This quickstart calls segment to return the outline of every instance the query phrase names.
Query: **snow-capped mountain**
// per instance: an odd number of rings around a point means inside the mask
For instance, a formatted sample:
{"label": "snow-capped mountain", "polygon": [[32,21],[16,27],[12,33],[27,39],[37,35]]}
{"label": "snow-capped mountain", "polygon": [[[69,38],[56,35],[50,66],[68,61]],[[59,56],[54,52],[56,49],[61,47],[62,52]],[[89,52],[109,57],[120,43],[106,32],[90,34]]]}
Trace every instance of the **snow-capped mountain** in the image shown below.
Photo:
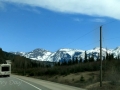
{"label": "snow-capped mountain", "polygon": [[113,53],[114,57],[120,56],[120,47],[118,47],[114,49],[112,53]]}
{"label": "snow-capped mountain", "polygon": [[[76,58],[76,56],[79,60],[80,58],[84,59],[85,55],[85,51],[84,50],[72,49],[61,49],[56,52],[50,55],[47,59],[49,61],[57,62],[60,61],[67,60],[67,61],[73,58],[73,57]],[[94,57],[96,60],[98,56],[99,57],[100,52],[100,48],[98,47],[97,47],[96,48],[89,50],[86,51],[86,53],[88,57],[94,55]],[[102,56],[105,57],[106,56],[106,52],[110,54],[112,54],[113,50],[112,49],[108,49],[102,48]]]}
{"label": "snow-capped mountain", "polygon": [[23,52],[11,52],[14,54],[24,56],[27,58],[33,59],[34,60],[45,61],[48,57],[49,56],[53,53],[49,51],[42,49],[38,48],[30,52],[25,52],[27,53]]}
{"label": "snow-capped mountain", "polygon": [[[88,57],[93,55],[95,60],[96,59],[100,56],[100,47],[97,47],[90,50],[85,51],[87,52]],[[102,56],[105,57],[106,56],[106,52],[110,54],[112,54],[113,50],[114,49],[110,49],[102,48]]]}
{"label": "snow-capped mountain", "polygon": [[[38,48],[39,49],[36,49],[30,52],[24,53],[26,52],[11,52],[18,55],[25,56],[25,57],[35,60],[44,61],[59,62],[57,61],[69,60],[73,58],[74,56],[76,59],[76,56],[79,60],[80,58],[84,59],[85,55],[85,50],[71,49],[60,49],[57,51],[52,53],[52,52],[42,49]],[[117,49],[108,49],[102,48],[102,55],[103,57],[106,56],[106,52],[110,54],[113,54],[115,58],[116,57],[119,55],[120,55],[120,47],[115,48]],[[101,48],[97,47],[90,50],[87,50],[86,52],[88,57],[94,55],[94,59],[95,58],[99,57],[100,49]]]}
{"label": "snow-capped mountain", "polygon": [[57,62],[61,60],[61,61],[64,60],[69,60],[73,58],[74,57],[80,57],[80,56],[84,57],[84,51],[83,50],[71,49],[61,49],[56,52],[50,55],[47,59],[49,61]]}

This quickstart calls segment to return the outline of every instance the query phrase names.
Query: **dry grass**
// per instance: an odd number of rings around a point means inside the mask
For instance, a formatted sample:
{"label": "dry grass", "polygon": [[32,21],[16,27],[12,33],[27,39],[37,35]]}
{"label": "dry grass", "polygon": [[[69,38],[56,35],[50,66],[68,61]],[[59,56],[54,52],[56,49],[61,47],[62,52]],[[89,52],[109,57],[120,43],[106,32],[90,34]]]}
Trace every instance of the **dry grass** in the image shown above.
{"label": "dry grass", "polygon": [[120,90],[120,72],[118,71],[117,70],[113,65],[111,68],[111,69],[108,70],[104,72],[103,80],[102,84],[103,83],[102,85],[104,86],[100,87],[99,82],[86,86],[86,89],[91,90]]}
{"label": "dry grass", "polygon": [[[95,82],[97,79],[99,72],[97,71],[93,72],[81,72],[73,74],[71,74],[64,76],[66,75],[60,76],[62,75],[48,76],[47,75],[45,76],[36,77],[34,78],[38,78],[46,80],[60,83],[65,84],[66,84],[79,87],[83,87],[83,88],[87,85],[91,84],[91,82]],[[83,76],[85,81],[84,82],[80,81],[81,77],[82,76]]]}
{"label": "dry grass", "polygon": [[[93,76],[91,75],[96,75],[95,78],[97,75],[96,74],[99,72],[80,72],[82,73],[69,74],[71,75],[63,76],[58,76],[58,81],[62,82],[62,81],[66,80],[71,83],[73,83],[79,81],[80,81],[81,76],[83,76],[85,80],[85,81],[90,80],[88,79],[92,77]],[[55,77],[56,77],[56,76],[55,75]]]}
{"label": "dry grass", "polygon": [[[86,88],[88,90],[120,90],[120,82],[118,82],[119,78],[120,80],[119,75],[115,70],[109,70],[111,71],[107,71],[105,74],[103,79],[104,79],[103,83],[103,87],[101,89],[99,85],[100,85],[99,80],[99,73],[100,73],[99,71],[89,72],[81,72],[67,75],[60,76],[62,75],[48,76],[47,75],[45,76],[36,77],[38,78],[51,81],[59,83],[66,84],[73,86],[84,88]],[[85,81],[84,82],[80,81],[81,76],[83,76]]]}
{"label": "dry grass", "polygon": [[106,81],[107,82],[103,82],[103,86],[101,87],[100,88],[99,83],[92,84],[86,87],[87,90],[120,90],[120,85],[111,85],[110,82]]}

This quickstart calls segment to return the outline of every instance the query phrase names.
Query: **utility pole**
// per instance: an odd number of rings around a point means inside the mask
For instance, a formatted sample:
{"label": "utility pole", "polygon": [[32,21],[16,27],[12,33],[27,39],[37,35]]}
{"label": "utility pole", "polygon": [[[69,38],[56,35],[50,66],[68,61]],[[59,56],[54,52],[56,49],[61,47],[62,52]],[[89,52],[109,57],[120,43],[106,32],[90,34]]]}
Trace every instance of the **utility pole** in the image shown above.
{"label": "utility pole", "polygon": [[102,87],[102,26],[100,26],[100,87]]}
{"label": "utility pole", "polygon": [[24,77],[26,73],[26,58],[24,58]]}

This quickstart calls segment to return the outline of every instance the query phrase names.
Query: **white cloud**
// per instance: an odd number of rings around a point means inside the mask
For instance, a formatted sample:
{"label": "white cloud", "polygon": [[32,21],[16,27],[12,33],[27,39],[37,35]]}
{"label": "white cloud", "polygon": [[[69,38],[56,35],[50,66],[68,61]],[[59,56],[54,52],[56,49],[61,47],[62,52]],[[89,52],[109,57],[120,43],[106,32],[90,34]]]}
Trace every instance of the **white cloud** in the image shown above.
{"label": "white cloud", "polygon": [[70,13],[74,14],[75,13],[79,14],[83,14],[95,16],[104,16],[111,17],[116,19],[120,19],[120,0],[2,0],[0,1],[7,2],[11,2],[21,4],[26,4],[32,6],[40,7],[48,9],[53,11],[66,13]]}
{"label": "white cloud", "polygon": [[[35,13],[40,14],[41,13],[40,10],[39,10],[35,8],[28,8],[24,7],[24,10],[35,12]],[[23,7],[22,6],[22,8],[23,8]]]}
{"label": "white cloud", "polygon": [[41,12],[40,11],[36,9],[32,9],[33,12],[40,14]]}
{"label": "white cloud", "polygon": [[4,5],[1,1],[0,3],[0,9],[5,9],[4,6]]}
{"label": "white cloud", "polygon": [[91,20],[93,22],[106,22],[106,20],[104,19],[99,18]]}
{"label": "white cloud", "polygon": [[72,20],[79,22],[83,21],[84,20],[79,18],[75,18]]}

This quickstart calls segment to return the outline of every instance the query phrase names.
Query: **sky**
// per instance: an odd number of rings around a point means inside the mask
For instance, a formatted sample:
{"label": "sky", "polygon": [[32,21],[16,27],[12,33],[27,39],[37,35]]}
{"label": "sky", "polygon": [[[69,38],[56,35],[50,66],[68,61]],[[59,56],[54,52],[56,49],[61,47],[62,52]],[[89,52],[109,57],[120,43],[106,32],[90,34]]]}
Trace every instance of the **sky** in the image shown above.
{"label": "sky", "polygon": [[54,52],[62,48],[67,48],[76,49],[87,50],[92,49],[99,46],[100,35],[99,34],[100,30],[100,26],[102,26],[103,39],[103,43],[102,43],[104,48],[114,49],[120,45],[119,38],[120,40],[120,0],[0,0],[0,46],[3,50],[8,52],[15,51],[29,52],[37,48],[40,48],[45,49],[49,51]]}

